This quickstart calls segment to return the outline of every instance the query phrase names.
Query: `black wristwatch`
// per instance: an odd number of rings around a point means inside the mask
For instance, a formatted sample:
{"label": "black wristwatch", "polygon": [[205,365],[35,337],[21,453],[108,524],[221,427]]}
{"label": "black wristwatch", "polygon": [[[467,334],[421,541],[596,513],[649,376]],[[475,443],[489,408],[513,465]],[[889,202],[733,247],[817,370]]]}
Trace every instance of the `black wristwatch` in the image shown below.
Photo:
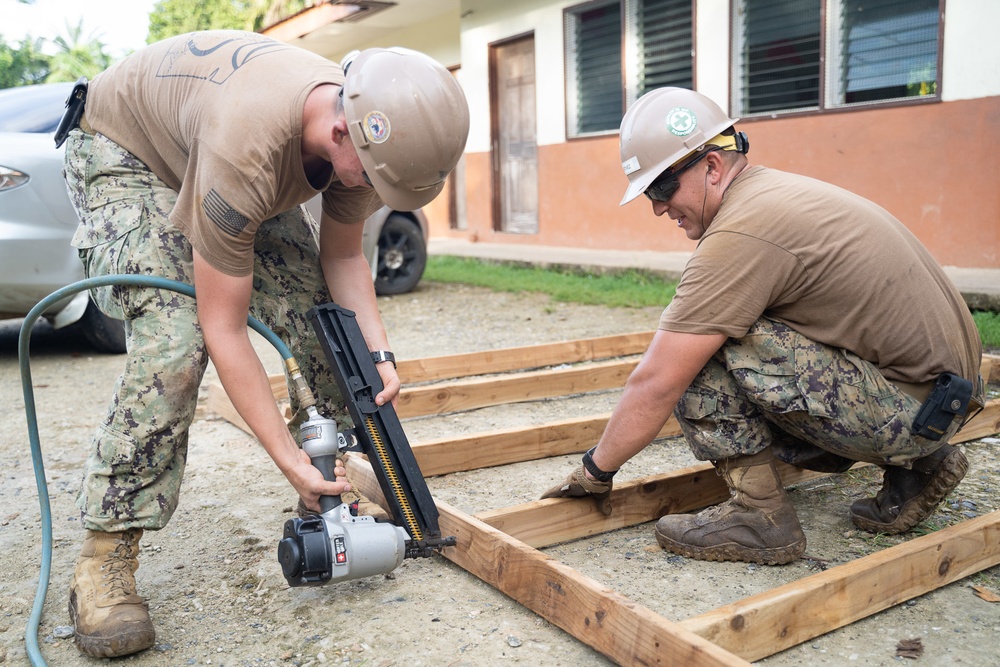
{"label": "black wristwatch", "polygon": [[391,362],[396,369],[396,364],[394,355],[392,352],[383,350],[379,350],[371,352],[371,357],[375,364],[386,362]]}
{"label": "black wristwatch", "polygon": [[592,458],[592,454],[596,449],[595,445],[583,455],[582,461],[583,465],[593,478],[601,482],[610,482],[618,470],[609,472],[601,470],[595,463]]}

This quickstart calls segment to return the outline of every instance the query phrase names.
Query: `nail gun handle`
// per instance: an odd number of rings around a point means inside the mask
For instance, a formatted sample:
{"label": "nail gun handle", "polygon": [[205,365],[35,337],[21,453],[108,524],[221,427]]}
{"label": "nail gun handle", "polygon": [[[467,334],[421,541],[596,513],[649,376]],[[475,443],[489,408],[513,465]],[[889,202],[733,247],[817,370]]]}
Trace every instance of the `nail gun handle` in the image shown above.
{"label": "nail gun handle", "polygon": [[[335,482],[336,478],[335,469],[337,460],[335,455],[323,455],[311,458],[312,464],[322,473],[324,478],[328,481]],[[320,503],[321,513],[325,513],[330,510],[338,506],[343,502],[338,494],[333,496],[325,495],[320,497]]]}

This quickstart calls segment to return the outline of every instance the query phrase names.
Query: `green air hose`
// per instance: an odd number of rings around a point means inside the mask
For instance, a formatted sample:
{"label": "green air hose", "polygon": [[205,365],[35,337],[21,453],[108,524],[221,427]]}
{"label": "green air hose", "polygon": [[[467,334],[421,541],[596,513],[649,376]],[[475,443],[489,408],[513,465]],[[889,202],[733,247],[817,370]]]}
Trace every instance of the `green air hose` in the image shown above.
{"label": "green air hose", "polygon": [[[26,315],[21,327],[18,342],[18,354],[28,431],[40,508],[42,528],[42,550],[39,580],[33,607],[25,632],[26,649],[32,665],[46,665],[39,648],[37,635],[44,601],[47,591],[51,567],[52,539],[51,513],[39,438],[29,363],[29,341],[33,325],[45,310],[55,303],[78,292],[104,286],[125,285],[166,289],[195,297],[194,287],[181,282],[153,276],[123,274],[95,277],[79,281],[58,290],[43,299]],[[289,349],[278,336],[255,318],[249,316],[248,324],[276,348],[289,368],[297,369],[297,365]]]}

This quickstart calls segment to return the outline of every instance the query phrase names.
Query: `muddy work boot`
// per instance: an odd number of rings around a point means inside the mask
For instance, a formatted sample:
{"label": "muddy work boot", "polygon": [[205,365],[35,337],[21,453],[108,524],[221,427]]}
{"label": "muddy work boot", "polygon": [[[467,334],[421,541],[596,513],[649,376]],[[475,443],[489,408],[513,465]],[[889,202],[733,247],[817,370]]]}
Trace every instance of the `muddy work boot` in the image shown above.
{"label": "muddy work boot", "polygon": [[851,505],[850,512],[854,524],[863,530],[874,533],[898,534],[909,530],[929,516],[952,490],[956,488],[966,474],[969,464],[961,449],[946,444],[928,456],[914,461],[911,470],[900,467],[884,467],[883,485],[875,497],[857,501]]}
{"label": "muddy work boot", "polygon": [[88,530],[76,566],[70,589],[69,612],[75,631],[75,643],[81,652],[96,659],[128,655],[152,647],[156,638],[146,605],[137,594],[134,574],[138,567],[137,557],[142,529],[133,529],[122,532],[109,533]]}
{"label": "muddy work boot", "polygon": [[739,561],[773,565],[789,563],[799,558],[805,552],[806,540],[794,509],[787,497],[775,467],[772,450],[768,448],[757,454],[720,460],[714,464],[729,486],[731,497],[729,501],[707,509],[696,515],[666,515],[659,519],[655,529],[657,541],[665,550],[694,559],[716,561]]}

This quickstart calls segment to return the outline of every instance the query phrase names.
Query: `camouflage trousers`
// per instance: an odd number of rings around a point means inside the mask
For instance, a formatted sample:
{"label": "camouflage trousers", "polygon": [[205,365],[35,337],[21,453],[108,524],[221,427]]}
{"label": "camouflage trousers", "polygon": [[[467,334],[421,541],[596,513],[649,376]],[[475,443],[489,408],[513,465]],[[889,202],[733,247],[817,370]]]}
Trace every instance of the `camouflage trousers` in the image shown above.
{"label": "camouflage trousers", "polygon": [[876,367],[849,352],[818,343],[777,322],[763,318],[757,321],[743,338],[728,340],[696,377],[674,410],[691,450],[700,461],[755,454],[774,444],[781,448],[816,448],[850,460],[905,467],[941,447],[960,428],[961,418],[956,418],[943,438],[936,441],[911,434],[911,425],[921,403],[884,378]]}
{"label": "camouflage trousers", "polygon": [[[193,421],[200,385],[209,360],[198,322],[194,299],[169,290],[128,286],[97,288],[92,297],[105,314],[124,321],[128,348],[124,369],[115,386],[107,414],[96,430],[77,503],[87,530],[118,531],[134,528],[159,529],[166,525],[177,506],[187,455],[189,427]],[[70,194],[81,221],[73,240],[89,277],[116,274],[143,274],[193,284],[192,249],[188,240],[168,220],[178,195],[133,155],[101,134],[91,135],[78,130],[71,132],[66,149],[65,174]],[[310,307],[331,301],[319,262],[318,225],[301,206],[262,223],[256,238],[251,314],[273,330],[290,347],[324,414],[343,423],[350,421],[322,350],[305,316]],[[296,437],[300,414],[289,425]]]}

